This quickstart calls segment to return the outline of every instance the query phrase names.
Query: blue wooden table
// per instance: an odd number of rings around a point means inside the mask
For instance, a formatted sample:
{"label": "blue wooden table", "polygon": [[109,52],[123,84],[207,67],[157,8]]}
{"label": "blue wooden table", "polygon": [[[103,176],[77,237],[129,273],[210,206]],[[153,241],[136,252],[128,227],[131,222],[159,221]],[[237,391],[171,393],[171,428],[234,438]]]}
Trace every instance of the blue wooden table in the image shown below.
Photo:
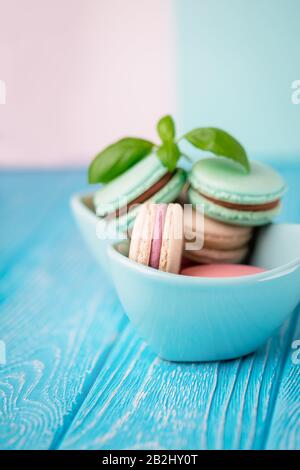
{"label": "blue wooden table", "polygon": [[[0,365],[0,448],[7,449],[226,449],[300,448],[300,367],[292,361],[292,341],[300,338],[299,308],[277,334],[255,354],[241,359],[221,363],[189,364],[168,363],[158,359],[138,337],[126,317],[111,285],[87,250],[73,221],[69,207],[71,193],[85,188],[85,171],[3,171],[0,175],[0,258],[1,262],[0,307],[0,342],[6,349],[6,364]],[[300,165],[295,163],[289,166],[278,165],[290,186],[281,220],[300,223]]]}

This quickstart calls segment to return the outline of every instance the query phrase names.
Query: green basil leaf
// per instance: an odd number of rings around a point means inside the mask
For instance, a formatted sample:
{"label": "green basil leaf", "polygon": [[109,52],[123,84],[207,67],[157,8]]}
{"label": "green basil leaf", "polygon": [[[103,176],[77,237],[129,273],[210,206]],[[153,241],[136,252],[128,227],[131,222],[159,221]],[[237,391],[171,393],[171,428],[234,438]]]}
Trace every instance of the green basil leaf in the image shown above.
{"label": "green basil leaf", "polygon": [[181,155],[179,148],[175,143],[171,142],[165,142],[158,148],[157,153],[158,158],[160,159],[164,166],[166,166],[169,171],[174,171],[176,167],[177,162]]}
{"label": "green basil leaf", "polygon": [[175,136],[175,124],[173,119],[170,115],[166,115],[160,119],[157,125],[157,131],[163,143],[164,142],[171,142],[174,140]]}
{"label": "green basil leaf", "polygon": [[89,183],[106,183],[117,177],[146,156],[151,152],[154,144],[151,142],[146,140],[135,138],[124,138],[107,147],[97,155],[89,166],[88,175]]}
{"label": "green basil leaf", "polygon": [[209,151],[218,156],[221,156],[229,158],[239,164],[248,172],[250,171],[250,164],[246,153],[243,147],[236,139],[226,132],[217,128],[197,128],[187,133],[183,137],[194,146],[205,151]]}

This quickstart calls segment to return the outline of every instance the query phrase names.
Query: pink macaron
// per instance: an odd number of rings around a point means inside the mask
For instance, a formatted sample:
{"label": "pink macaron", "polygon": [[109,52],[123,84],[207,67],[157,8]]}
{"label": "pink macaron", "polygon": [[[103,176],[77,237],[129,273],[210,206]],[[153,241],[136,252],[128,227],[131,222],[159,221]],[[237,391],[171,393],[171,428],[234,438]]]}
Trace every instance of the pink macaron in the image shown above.
{"label": "pink macaron", "polygon": [[262,268],[258,267],[249,265],[237,264],[208,264],[206,265],[198,265],[185,268],[180,271],[182,275],[197,277],[211,277],[215,278],[234,277],[238,277],[256,274],[266,271]]}
{"label": "pink macaron", "polygon": [[178,204],[160,204],[146,203],[141,206],[137,216],[132,230],[129,254],[129,258],[141,264],[163,271],[177,274],[180,269],[183,245],[183,208]]}

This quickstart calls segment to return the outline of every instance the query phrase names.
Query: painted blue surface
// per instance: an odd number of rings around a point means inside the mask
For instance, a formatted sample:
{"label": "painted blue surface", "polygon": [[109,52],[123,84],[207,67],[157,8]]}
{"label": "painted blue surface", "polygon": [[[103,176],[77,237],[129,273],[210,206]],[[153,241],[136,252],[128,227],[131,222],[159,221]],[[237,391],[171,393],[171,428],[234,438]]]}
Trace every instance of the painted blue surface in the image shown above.
{"label": "painted blue surface", "polygon": [[300,78],[300,56],[299,52],[300,34],[299,24],[300,4],[299,0],[229,0],[176,0],[175,30],[176,34],[175,50],[177,63],[178,114],[181,131],[187,131],[194,127],[214,125],[223,128],[234,135],[244,144],[252,159],[262,155],[267,159],[269,155],[299,160],[300,156],[299,126],[300,120],[300,104],[292,104],[292,83]]}
{"label": "painted blue surface", "polygon": [[[6,343],[7,365],[0,365],[0,447],[16,449],[79,448],[109,449],[120,448],[181,448],[185,449],[214,448],[300,448],[300,424],[299,401],[300,366],[292,363],[292,341],[300,336],[299,307],[281,330],[253,355],[232,361],[198,364],[175,364],[160,360],[137,336],[135,330],[127,320],[113,288],[86,249],[70,213],[69,197],[85,185],[85,173],[80,171],[64,172],[0,172],[0,216],[2,221],[0,234],[1,272],[0,295],[0,340]],[[300,171],[298,166],[287,167],[278,164],[290,187],[280,221],[300,223],[299,185]]]}

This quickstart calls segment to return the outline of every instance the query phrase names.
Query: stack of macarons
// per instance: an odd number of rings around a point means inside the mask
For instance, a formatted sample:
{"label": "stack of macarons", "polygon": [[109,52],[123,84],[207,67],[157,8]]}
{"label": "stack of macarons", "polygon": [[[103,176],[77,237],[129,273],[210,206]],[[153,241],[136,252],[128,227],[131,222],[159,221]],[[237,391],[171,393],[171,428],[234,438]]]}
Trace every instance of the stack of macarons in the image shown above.
{"label": "stack of macarons", "polygon": [[[245,259],[248,253],[248,250],[253,231],[251,227],[227,224],[211,218],[193,209],[191,218],[186,211],[184,214],[184,230],[186,243],[185,256],[194,262],[207,264],[210,263],[238,263]],[[192,240],[198,240],[199,246],[194,249],[188,249]]]}
{"label": "stack of macarons", "polygon": [[[280,199],[285,191],[285,184],[280,175],[268,166],[257,162],[251,162],[250,172],[246,174],[240,169],[238,165],[228,159],[212,157],[199,160],[193,167],[189,176],[190,187],[188,193],[188,198],[198,212],[204,214],[204,243],[202,249],[194,252],[188,251],[184,254],[189,258],[200,263],[240,263],[247,257],[254,227],[269,223],[280,211]],[[185,225],[185,233],[195,232],[194,222],[188,221]]]}
{"label": "stack of macarons", "polygon": [[155,154],[151,154],[139,162],[122,174],[107,184],[103,186],[94,194],[93,201],[96,214],[102,218],[117,218],[119,231],[126,231],[131,227],[139,209],[139,205],[147,201],[155,203],[166,203],[174,201],[180,194],[186,180],[186,172],[182,169],[176,168],[174,172],[169,172]]}
{"label": "stack of macarons", "polygon": [[[137,263],[165,272],[195,277],[237,277],[259,273],[265,270],[261,268],[253,266],[230,264],[201,264],[185,267],[182,266],[182,256],[185,236],[184,231],[184,218],[182,205],[176,204],[161,204],[145,203],[141,207],[139,212],[135,220],[132,232],[129,251],[129,258]],[[226,232],[224,237],[226,240]]]}
{"label": "stack of macarons", "polygon": [[[182,265],[182,251],[185,258],[202,265],[230,265],[244,262],[249,252],[254,228],[268,223],[280,212],[280,200],[286,188],[282,177],[268,166],[257,162],[251,162],[250,172],[246,173],[236,164],[229,159],[214,157],[202,159],[195,163],[189,175],[189,188],[187,194],[188,202],[193,204],[192,217],[188,217],[180,204],[167,204],[177,200],[181,200],[186,190],[186,172],[178,167],[172,173],[162,164],[155,154],[151,154],[94,193],[93,202],[96,214],[105,220],[117,220],[119,232],[128,233],[131,238],[129,258],[137,262],[166,272],[179,273]],[[200,240],[200,245],[191,248],[187,243],[193,239]]]}

